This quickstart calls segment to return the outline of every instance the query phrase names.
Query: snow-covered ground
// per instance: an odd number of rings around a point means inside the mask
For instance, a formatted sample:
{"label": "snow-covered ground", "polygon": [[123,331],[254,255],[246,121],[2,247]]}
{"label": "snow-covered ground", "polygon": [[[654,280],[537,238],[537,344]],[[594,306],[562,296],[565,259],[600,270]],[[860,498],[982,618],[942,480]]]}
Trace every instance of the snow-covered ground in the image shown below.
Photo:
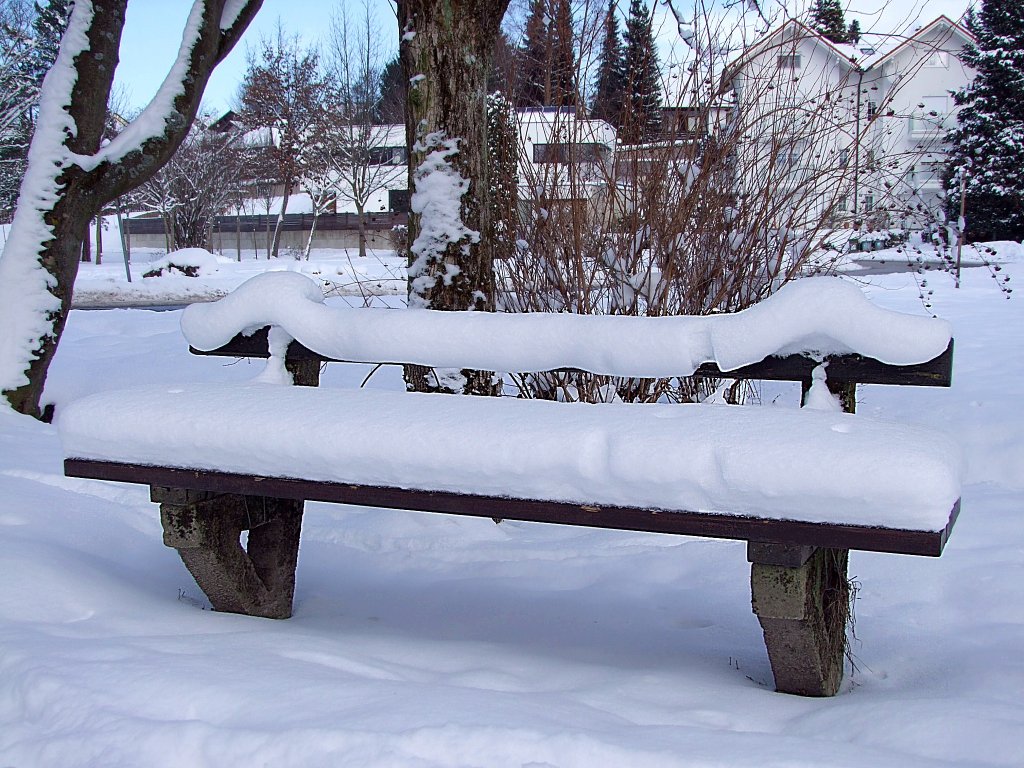
{"label": "snow-covered ground", "polygon": [[[855,552],[850,569],[859,584],[852,669],[839,696],[819,701],[777,694],[750,601],[744,545],[739,543],[309,504],[305,520],[294,617],[283,622],[212,613],[174,552],[163,547],[157,514],[145,488],[63,478],[55,429],[0,409],[0,715],[0,766],[595,766],[1020,766],[1024,723],[1024,527],[1019,500],[1024,489],[1024,311],[1017,299],[1006,301],[985,269],[969,269],[958,291],[946,275],[929,276],[935,313],[953,322],[956,341],[953,389],[861,388],[858,408],[862,414],[948,430],[962,442],[969,462],[962,514],[945,553],[939,560]],[[256,375],[262,364],[191,357],[178,329],[179,311],[73,311],[51,373],[45,398],[61,406],[85,394],[131,385],[242,381]],[[869,297],[882,306],[924,314],[912,274],[867,276]],[[322,386],[359,386],[370,367],[332,365]],[[400,372],[382,368],[368,386],[399,388]],[[766,386],[764,399],[798,397],[792,389]],[[1024,265],[1010,261],[1001,273],[1024,279]],[[337,424],[338,440],[367,439]],[[243,271],[226,264],[215,274]]]}
{"label": "snow-covered ground", "polygon": [[367,257],[359,258],[357,250],[313,250],[309,261],[286,255],[276,259],[255,258],[254,253],[243,251],[243,259],[239,262],[232,251],[230,256],[215,256],[216,266],[204,268],[195,278],[174,272],[155,277],[144,277],[153,267],[166,259],[165,251],[133,249],[130,267],[133,282],[128,283],[121,251],[105,254],[101,264],[85,263],[80,266],[75,288],[74,307],[85,308],[120,306],[174,306],[199,301],[210,301],[224,296],[250,277],[271,270],[300,272],[320,280],[330,294],[348,296],[372,296],[405,294],[406,286],[404,263],[391,251],[368,251]]}

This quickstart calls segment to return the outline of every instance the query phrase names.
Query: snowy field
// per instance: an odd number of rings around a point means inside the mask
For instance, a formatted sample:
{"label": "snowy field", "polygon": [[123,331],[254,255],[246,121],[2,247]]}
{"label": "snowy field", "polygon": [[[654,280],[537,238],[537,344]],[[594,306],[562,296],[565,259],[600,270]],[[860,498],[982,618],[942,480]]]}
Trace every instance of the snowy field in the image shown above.
{"label": "snowy field", "polygon": [[[1020,512],[1024,480],[1024,314],[1019,299],[1006,301],[985,269],[968,269],[958,291],[947,276],[929,276],[936,314],[953,321],[956,340],[953,389],[860,388],[860,413],[948,430],[961,441],[970,460],[962,514],[944,555],[936,559],[853,552],[850,571],[859,584],[852,669],[835,699],[813,700],[777,694],[750,599],[743,543],[569,528],[310,504],[305,517],[294,618],[281,622],[211,612],[174,551],[163,547],[157,512],[145,488],[63,478],[55,429],[0,409],[0,703],[0,766],[523,766],[716,766],[1020,766],[1024,731],[1024,525]],[[60,406],[86,394],[131,385],[242,381],[259,373],[262,364],[191,357],[178,329],[180,311],[74,310],[51,373],[46,399]],[[907,274],[871,274],[864,287],[872,300],[889,308],[924,313],[913,276]],[[115,294],[123,284],[123,266],[112,258],[103,267],[87,266],[80,285],[105,282]],[[368,367],[333,365],[322,386],[358,387]],[[383,368],[367,386],[398,388],[399,372]],[[225,285],[263,261],[219,268]],[[797,392],[782,387],[764,391],[764,399],[794,403]],[[1001,272],[1024,280],[1024,265],[1011,257]],[[346,271],[340,257],[327,255],[319,263]],[[339,440],[367,439],[337,424]],[[120,266],[122,279],[99,273]]]}

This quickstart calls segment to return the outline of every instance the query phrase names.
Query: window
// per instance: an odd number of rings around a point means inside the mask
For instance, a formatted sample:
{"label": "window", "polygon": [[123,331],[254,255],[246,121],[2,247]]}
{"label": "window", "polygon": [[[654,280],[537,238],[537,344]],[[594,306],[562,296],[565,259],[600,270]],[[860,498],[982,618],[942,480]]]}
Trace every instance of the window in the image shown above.
{"label": "window", "polygon": [[389,208],[391,211],[407,213],[411,212],[411,194],[409,189],[401,189],[399,190],[388,190],[389,202]]}
{"label": "window", "polygon": [[805,149],[799,142],[798,144],[783,148],[779,150],[776,156],[778,166],[786,168],[794,168],[799,165]]}
{"label": "window", "polygon": [[602,161],[602,151],[606,148],[600,144],[582,144],[558,143],[544,144],[538,143],[533,145],[533,162],[538,164],[545,163],[596,163]]}
{"label": "window", "polygon": [[917,136],[932,135],[942,133],[946,130],[946,120],[951,112],[950,96],[925,96],[914,107],[910,122],[910,131],[912,135]]}
{"label": "window", "polygon": [[801,55],[795,53],[793,54],[779,54],[777,58],[777,65],[778,69],[784,69],[793,70],[801,68]]}
{"label": "window", "polygon": [[867,101],[867,119],[870,121],[874,119],[877,115],[878,111],[878,106],[877,102],[873,101]]}
{"label": "window", "polygon": [[850,156],[850,152],[849,148],[841,148],[839,155],[839,165],[842,169],[849,165]]}
{"label": "window", "polygon": [[864,206],[863,208],[864,212],[870,212],[874,210],[874,197],[871,193],[864,196]]}
{"label": "window", "polygon": [[367,150],[368,156],[368,163],[372,165],[402,165],[407,163],[408,159],[406,146],[396,146],[394,147],[386,146],[384,147],[371,147]]}
{"label": "window", "polygon": [[927,68],[948,68],[949,64],[949,56],[948,52],[940,51],[933,51],[926,59],[923,66]]}

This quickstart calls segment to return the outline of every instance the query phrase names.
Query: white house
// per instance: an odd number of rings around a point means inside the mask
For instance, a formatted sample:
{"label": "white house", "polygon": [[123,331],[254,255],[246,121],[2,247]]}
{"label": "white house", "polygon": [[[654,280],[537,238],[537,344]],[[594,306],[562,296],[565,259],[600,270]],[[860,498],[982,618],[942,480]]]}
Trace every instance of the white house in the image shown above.
{"label": "white house", "polygon": [[967,29],[943,15],[895,44],[883,47],[865,63],[869,93],[880,95],[867,138],[868,148],[877,148],[874,167],[869,168],[862,196],[873,195],[866,203],[890,203],[897,224],[912,225],[919,212],[937,209],[942,189],[941,172],[946,160],[943,138],[947,130],[956,126],[956,108],[951,94],[972,82],[973,72],[960,61],[959,54],[972,37]]}
{"label": "white house", "polygon": [[959,62],[958,55],[971,36],[965,28],[944,16],[904,35],[865,34],[857,45],[836,44],[794,19],[767,35],[728,65],[722,83],[735,94],[734,130],[743,138],[737,151],[737,186],[785,193],[791,197],[782,207],[789,211],[802,207],[801,219],[825,218],[837,224],[867,221],[870,226],[921,226],[937,211],[941,186],[939,170],[946,160],[941,137],[956,121],[951,92],[969,84],[973,74]]}

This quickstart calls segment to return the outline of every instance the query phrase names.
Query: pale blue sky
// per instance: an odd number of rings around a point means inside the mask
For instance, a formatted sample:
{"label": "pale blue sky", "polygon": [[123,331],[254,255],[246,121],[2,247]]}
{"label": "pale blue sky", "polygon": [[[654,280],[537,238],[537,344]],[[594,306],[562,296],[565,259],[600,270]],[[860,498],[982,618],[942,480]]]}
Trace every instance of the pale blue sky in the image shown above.
{"label": "pale blue sky", "polygon": [[[117,83],[122,87],[130,106],[141,108],[155,92],[177,53],[185,20],[193,0],[131,0],[128,4],[127,23],[122,40],[121,61],[117,73]],[[237,47],[213,74],[204,98],[204,107],[217,114],[231,107],[246,66],[246,48],[258,43],[260,36],[273,33],[279,18],[286,30],[310,41],[322,39],[327,33],[332,15],[343,2],[360,14],[364,0],[264,0],[263,7]],[[903,31],[915,20],[929,21],[942,14],[959,19],[969,0],[852,0],[846,4],[860,11],[864,29]],[[385,44],[397,49],[397,30],[392,3],[387,0],[366,0],[382,27]],[[629,0],[620,0],[620,9],[625,10]],[[690,5],[690,0],[680,0],[679,6]],[[674,25],[666,25],[666,35],[674,29]]]}
{"label": "pale blue sky", "polygon": [[[122,39],[120,62],[115,80],[124,90],[130,105],[141,108],[155,92],[177,54],[185,21],[193,0],[132,0],[128,3],[127,20]],[[273,33],[279,17],[285,30],[310,41],[318,40],[328,32],[332,15],[343,0],[264,0],[262,8],[238,45],[213,74],[204,97],[204,105],[214,112],[220,112],[231,106],[246,67],[246,48],[258,43],[260,36]],[[397,48],[397,27],[392,4],[386,0],[368,0],[381,23],[387,24],[386,40]],[[363,0],[353,0],[353,5],[361,9]]]}

